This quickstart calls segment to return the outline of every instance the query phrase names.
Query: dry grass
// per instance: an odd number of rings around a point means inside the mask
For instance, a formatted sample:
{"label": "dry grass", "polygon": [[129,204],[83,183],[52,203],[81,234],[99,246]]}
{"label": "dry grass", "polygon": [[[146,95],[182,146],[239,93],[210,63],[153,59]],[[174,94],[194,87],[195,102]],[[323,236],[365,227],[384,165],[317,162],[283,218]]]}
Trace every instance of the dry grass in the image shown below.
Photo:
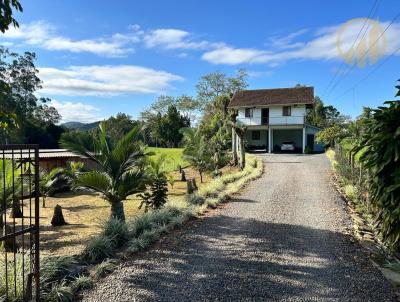
{"label": "dry grass", "polygon": [[[94,235],[100,233],[100,226],[108,219],[110,212],[110,205],[98,195],[85,192],[70,192],[47,198],[45,208],[40,207],[40,233],[41,251],[42,255],[71,255],[80,253],[83,249],[86,242]],[[185,201],[186,187],[186,182],[181,182],[179,171],[171,172],[176,180],[173,189],[169,184],[169,202],[177,206]],[[133,196],[124,203],[125,212],[127,219],[139,214],[142,210],[138,209],[140,202],[139,198]],[[68,225],[59,227],[54,227],[50,224],[54,208],[58,204],[62,207],[64,217]],[[212,179],[208,174],[203,176],[204,183],[200,183],[200,178],[197,172],[187,167],[185,171],[187,179],[195,178],[200,189],[210,183]],[[237,168],[225,167],[222,173],[227,174],[237,172]],[[29,213],[29,209],[25,207],[24,213]],[[28,223],[27,218],[24,218],[24,225]],[[20,219],[17,219],[17,224],[21,223]],[[29,239],[25,237],[25,245]]]}

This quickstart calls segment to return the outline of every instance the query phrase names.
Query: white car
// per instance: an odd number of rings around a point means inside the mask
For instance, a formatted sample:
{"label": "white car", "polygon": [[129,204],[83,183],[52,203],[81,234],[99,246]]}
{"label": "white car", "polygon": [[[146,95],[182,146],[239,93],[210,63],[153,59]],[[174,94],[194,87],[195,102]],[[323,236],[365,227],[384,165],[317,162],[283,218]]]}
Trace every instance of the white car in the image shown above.
{"label": "white car", "polygon": [[292,142],[283,142],[281,145],[281,151],[294,151],[295,149],[295,144]]}

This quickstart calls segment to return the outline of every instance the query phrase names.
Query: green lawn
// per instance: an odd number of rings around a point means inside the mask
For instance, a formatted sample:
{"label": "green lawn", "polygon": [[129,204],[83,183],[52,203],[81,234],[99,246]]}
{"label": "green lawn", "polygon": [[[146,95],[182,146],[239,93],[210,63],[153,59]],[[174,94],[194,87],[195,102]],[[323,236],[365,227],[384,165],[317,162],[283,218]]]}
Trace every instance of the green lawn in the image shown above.
{"label": "green lawn", "polygon": [[183,148],[164,148],[148,147],[148,150],[153,152],[156,154],[152,157],[156,158],[164,154],[166,159],[165,164],[165,169],[168,171],[173,171],[177,169],[180,164],[183,167],[189,166],[187,162],[183,160],[182,156],[183,152]]}

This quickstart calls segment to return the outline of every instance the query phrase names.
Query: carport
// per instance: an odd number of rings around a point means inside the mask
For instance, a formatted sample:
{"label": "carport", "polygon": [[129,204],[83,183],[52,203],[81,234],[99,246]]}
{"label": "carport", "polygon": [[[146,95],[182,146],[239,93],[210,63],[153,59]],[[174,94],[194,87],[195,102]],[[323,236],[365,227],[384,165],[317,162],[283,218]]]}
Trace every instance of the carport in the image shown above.
{"label": "carport", "polygon": [[295,144],[296,152],[301,153],[305,152],[303,147],[305,138],[304,128],[281,129],[277,128],[270,128],[270,135],[271,139],[270,144],[270,150],[275,152],[280,151],[280,145],[284,142],[292,142]]}

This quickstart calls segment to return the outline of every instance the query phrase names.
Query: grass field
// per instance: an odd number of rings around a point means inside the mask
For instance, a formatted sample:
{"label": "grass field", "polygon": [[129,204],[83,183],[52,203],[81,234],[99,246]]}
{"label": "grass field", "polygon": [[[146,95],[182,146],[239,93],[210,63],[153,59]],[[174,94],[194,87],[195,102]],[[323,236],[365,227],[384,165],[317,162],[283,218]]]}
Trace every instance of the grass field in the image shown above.
{"label": "grass field", "polygon": [[183,167],[189,166],[188,165],[188,163],[182,159],[183,152],[183,148],[163,148],[149,147],[148,150],[155,153],[156,154],[151,157],[156,158],[161,157],[162,153],[165,157],[165,168],[168,172],[171,171],[177,170],[179,165]]}

